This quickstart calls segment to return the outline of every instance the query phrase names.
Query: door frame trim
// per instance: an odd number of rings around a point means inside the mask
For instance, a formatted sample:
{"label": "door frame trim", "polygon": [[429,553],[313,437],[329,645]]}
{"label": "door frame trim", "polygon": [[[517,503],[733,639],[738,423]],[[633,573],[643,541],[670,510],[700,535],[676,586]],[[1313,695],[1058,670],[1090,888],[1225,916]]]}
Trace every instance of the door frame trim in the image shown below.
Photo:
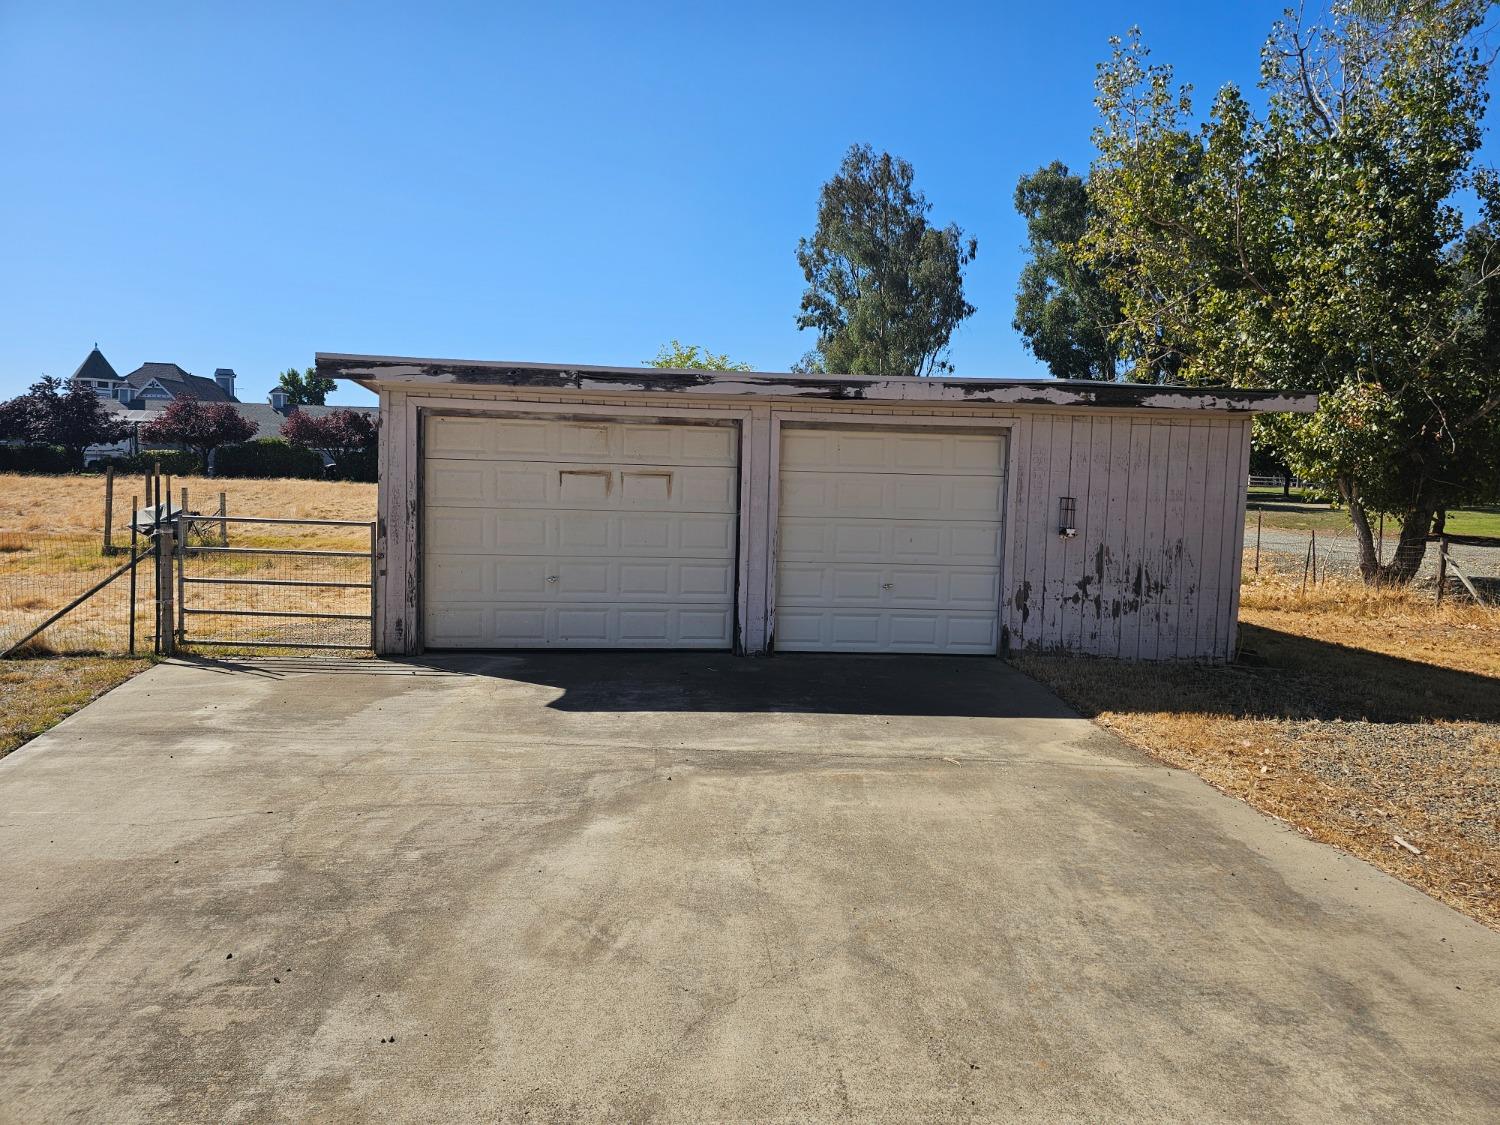
{"label": "door frame trim", "polygon": [[779,567],[781,444],[783,427],[843,430],[874,429],[902,432],[992,433],[1005,437],[1004,459],[1006,478],[1001,514],[1002,537],[996,621],[996,656],[1004,652],[1004,599],[1012,568],[1012,514],[1015,509],[1018,478],[1014,432],[1019,416],[960,417],[939,415],[857,414],[837,411],[773,410],[771,417],[771,440],[767,566],[765,574],[766,636],[767,651],[775,652],[776,579]]}

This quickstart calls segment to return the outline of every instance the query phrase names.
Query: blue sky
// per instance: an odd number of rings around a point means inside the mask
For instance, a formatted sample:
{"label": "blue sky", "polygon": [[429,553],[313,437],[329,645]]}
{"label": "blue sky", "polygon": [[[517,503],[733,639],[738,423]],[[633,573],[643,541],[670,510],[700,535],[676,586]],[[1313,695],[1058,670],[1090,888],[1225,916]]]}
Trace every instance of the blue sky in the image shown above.
{"label": "blue sky", "polygon": [[95,341],[123,374],[145,360],[174,361],[201,375],[229,365],[241,374],[241,398],[261,397],[283,367],[310,363],[315,350],[618,364],[642,363],[674,335],[768,369],[784,369],[815,342],[793,326],[803,282],[793,251],[813,223],[818,192],[851,142],[866,142],[910,159],[939,222],[957,221],[981,243],[967,286],[978,313],[959,330],[951,353],[960,375],[1043,375],[1010,326],[1024,227],[1011,206],[1016,177],[1053,158],[1087,165],[1094,64],[1107,53],[1107,37],[1139,22],[1159,61],[1173,61],[1204,102],[1225,81],[1253,84],[1259,44],[1284,3],[881,4],[175,4],[0,0],[0,247],[0,397],[16,393],[40,374],[69,375]]}

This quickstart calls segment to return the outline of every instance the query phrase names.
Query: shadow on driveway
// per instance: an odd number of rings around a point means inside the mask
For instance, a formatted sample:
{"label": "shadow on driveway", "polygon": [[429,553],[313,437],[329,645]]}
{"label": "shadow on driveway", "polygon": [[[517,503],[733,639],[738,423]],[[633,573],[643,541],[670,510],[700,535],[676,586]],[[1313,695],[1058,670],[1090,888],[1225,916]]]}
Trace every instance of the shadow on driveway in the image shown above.
{"label": "shadow on driveway", "polygon": [[538,652],[534,653],[433,653],[414,660],[332,662],[313,659],[202,662],[204,667],[271,677],[310,673],[325,674],[452,675],[517,681],[557,690],[547,707],[568,712],[695,712],[870,715],[969,718],[1077,718],[1077,714],[1038,683],[995,658],[897,655],[791,654],[752,660],[725,653],[645,652]]}

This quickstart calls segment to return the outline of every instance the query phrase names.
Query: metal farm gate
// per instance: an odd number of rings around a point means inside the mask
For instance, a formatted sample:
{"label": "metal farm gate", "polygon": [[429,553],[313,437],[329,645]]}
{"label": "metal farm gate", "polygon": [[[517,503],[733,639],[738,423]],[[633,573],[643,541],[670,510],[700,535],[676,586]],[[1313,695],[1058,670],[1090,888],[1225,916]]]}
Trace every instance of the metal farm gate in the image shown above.
{"label": "metal farm gate", "polygon": [[[363,521],[236,516],[193,517],[180,512],[170,532],[176,587],[158,591],[173,648],[369,650],[373,647],[376,545],[376,523]],[[237,541],[231,546],[229,528],[235,526]]]}

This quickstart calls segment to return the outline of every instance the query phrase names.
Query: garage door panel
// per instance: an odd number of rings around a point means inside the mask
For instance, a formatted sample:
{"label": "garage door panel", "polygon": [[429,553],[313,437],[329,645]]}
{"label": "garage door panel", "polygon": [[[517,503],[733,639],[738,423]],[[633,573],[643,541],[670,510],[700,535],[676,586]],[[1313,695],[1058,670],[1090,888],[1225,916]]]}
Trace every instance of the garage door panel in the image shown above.
{"label": "garage door panel", "polygon": [[437,505],[485,505],[494,501],[490,486],[490,474],[483,468],[468,463],[428,462],[424,487],[424,500]]}
{"label": "garage door panel", "polygon": [[993,435],[865,431],[861,432],[787,427],[782,432],[780,461],[783,471],[810,470],[820,472],[892,472],[947,475],[966,471],[990,476],[1003,472],[1003,447]]}
{"label": "garage door panel", "polygon": [[498,604],[476,601],[454,604],[428,611],[425,643],[432,648],[695,648],[721,650],[732,644],[733,611],[721,608],[614,604],[606,606],[555,606]]}
{"label": "garage door panel", "polygon": [[511,507],[678,512],[736,512],[739,481],[737,468],[718,466],[643,466],[627,469],[602,465],[501,462],[459,462],[429,459],[423,500],[434,506]]}
{"label": "garage door panel", "polygon": [[428,509],[426,551],[430,554],[492,555],[497,553],[519,555],[560,554],[703,558],[734,558],[738,523],[734,515],[686,515],[522,509],[489,510],[445,507]]}
{"label": "garage door panel", "polygon": [[594,462],[612,464],[659,464],[721,466],[738,462],[738,434],[732,426],[637,423],[624,424],[605,420],[507,419],[436,415],[428,420],[423,452],[428,458],[532,462]]}
{"label": "garage door panel", "polygon": [[499,601],[543,601],[560,604],[622,601],[723,603],[733,595],[735,569],[734,560],[627,559],[532,556],[501,559],[479,556],[435,559],[429,563],[430,577],[445,598],[488,599]]}
{"label": "garage door panel", "polygon": [[1000,555],[1002,524],[997,520],[943,524],[931,521],[911,521],[793,517],[782,519],[778,549],[780,558],[790,561],[826,560],[836,562],[905,563],[945,562],[954,565],[991,566]]}
{"label": "garage door panel", "polygon": [[946,614],[905,611],[888,612],[841,610],[790,609],[779,611],[775,622],[775,644],[778,651],[867,652],[872,651],[985,655],[996,651],[998,633],[995,614]]}
{"label": "garage door panel", "polygon": [[999,518],[1004,486],[1004,478],[948,477],[933,475],[820,473],[804,470],[783,473],[780,503],[782,514],[791,517],[902,519],[947,521],[957,517]]}
{"label": "garage door panel", "polygon": [[787,429],[783,433],[774,644],[786,651],[994,652],[998,638],[1005,443],[1001,436],[868,430],[860,433]]}
{"label": "garage door panel", "polygon": [[846,606],[986,610],[999,604],[999,568],[967,568],[904,566],[887,567],[853,564],[786,563],[779,571],[778,604],[788,608],[842,607]]}
{"label": "garage door panel", "polygon": [[536,419],[432,418],[429,423],[424,481],[424,591],[426,643],[434,647],[730,647],[733,633],[739,476],[737,431],[723,427]]}

